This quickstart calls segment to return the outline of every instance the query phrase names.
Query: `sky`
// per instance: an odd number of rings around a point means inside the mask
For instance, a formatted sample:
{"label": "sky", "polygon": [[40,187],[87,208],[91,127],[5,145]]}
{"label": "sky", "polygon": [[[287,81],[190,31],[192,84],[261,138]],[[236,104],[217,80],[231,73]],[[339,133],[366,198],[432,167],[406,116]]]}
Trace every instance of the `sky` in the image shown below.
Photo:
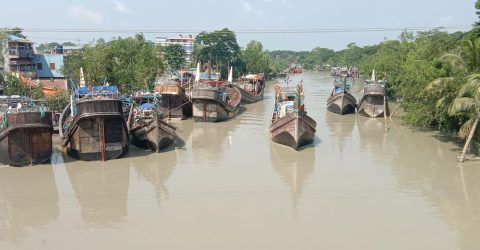
{"label": "sky", "polygon": [[[153,40],[158,36],[165,37],[191,34],[195,35],[201,31],[211,31],[226,28],[236,31],[238,44],[243,47],[251,40],[261,41],[265,50],[310,50],[316,47],[321,47],[341,50],[351,43],[361,46],[376,44],[385,40],[397,39],[402,29],[418,27],[446,27],[445,31],[468,30],[478,18],[475,13],[474,4],[475,0],[338,0],[334,1],[320,0],[210,0],[206,1],[192,0],[159,1],[135,0],[93,0],[77,1],[71,0],[27,1],[0,0],[0,27],[10,27],[17,26],[25,29],[25,34],[37,44],[54,41],[60,43],[69,41],[84,44],[99,38],[107,40],[120,36],[125,37],[130,36],[139,31],[144,31],[145,38]],[[87,29],[106,32],[38,32],[39,29],[63,29],[70,30]],[[266,33],[261,31],[285,30],[289,32]],[[368,29],[384,28],[389,30],[375,31]],[[301,30],[302,33],[291,32]]]}

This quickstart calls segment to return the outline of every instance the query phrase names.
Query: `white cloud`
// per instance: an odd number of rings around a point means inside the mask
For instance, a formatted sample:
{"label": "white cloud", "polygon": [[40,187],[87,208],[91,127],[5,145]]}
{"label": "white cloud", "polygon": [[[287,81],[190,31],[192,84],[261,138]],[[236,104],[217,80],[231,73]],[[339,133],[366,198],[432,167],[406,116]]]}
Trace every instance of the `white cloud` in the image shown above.
{"label": "white cloud", "polygon": [[264,14],[263,13],[260,9],[256,9],[249,0],[240,0],[241,3],[243,8],[246,13],[260,16]]}
{"label": "white cloud", "polygon": [[129,14],[134,14],[133,13],[128,7],[118,0],[111,0],[111,1],[114,5],[115,12],[116,11],[120,13]]}
{"label": "white cloud", "polygon": [[87,8],[80,5],[77,5],[73,6],[69,6],[67,11],[70,17],[74,18],[74,19],[91,21],[98,24],[102,22],[103,18],[102,14],[93,10]]}

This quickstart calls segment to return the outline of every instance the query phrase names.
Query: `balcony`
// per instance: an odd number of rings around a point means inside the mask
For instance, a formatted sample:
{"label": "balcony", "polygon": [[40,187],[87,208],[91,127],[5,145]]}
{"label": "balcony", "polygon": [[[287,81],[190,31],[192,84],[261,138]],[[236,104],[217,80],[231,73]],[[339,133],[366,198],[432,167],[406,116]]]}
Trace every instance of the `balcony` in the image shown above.
{"label": "balcony", "polygon": [[29,58],[33,58],[34,54],[33,50],[23,50],[9,49],[9,55],[12,57]]}

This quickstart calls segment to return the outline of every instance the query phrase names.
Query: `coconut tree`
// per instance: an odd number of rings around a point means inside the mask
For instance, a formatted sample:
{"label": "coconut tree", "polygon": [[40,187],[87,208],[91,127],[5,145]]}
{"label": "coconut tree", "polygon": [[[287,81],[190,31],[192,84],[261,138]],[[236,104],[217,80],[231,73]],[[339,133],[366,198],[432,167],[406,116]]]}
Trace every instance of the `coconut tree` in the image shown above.
{"label": "coconut tree", "polygon": [[480,117],[480,73],[473,73],[468,77],[466,82],[459,91],[458,97],[454,100],[448,112],[452,115],[467,114],[470,119],[462,125],[459,131],[459,137],[467,139],[459,159],[461,162],[464,161],[466,152],[475,133]]}

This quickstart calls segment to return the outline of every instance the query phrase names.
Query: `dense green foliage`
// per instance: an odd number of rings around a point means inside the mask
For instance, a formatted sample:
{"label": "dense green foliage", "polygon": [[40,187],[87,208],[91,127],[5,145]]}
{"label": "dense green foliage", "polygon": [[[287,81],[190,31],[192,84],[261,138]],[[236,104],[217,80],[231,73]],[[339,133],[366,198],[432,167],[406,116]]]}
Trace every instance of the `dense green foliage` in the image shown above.
{"label": "dense green foliage", "polygon": [[80,81],[79,70],[82,66],[85,73],[85,80],[97,84],[101,84],[108,82],[119,86],[120,90],[130,92],[128,91],[143,89],[151,89],[150,85],[157,73],[163,69],[163,64],[153,43],[146,41],[143,35],[136,35],[135,37],[123,38],[117,38],[106,43],[103,39],[98,40],[95,45],[86,45],[83,49],[65,57],[65,62],[62,72],[70,77],[76,82]]}
{"label": "dense green foliage", "polygon": [[184,67],[186,60],[185,61],[186,52],[181,44],[170,44],[164,48],[162,52],[164,60],[165,60],[165,64],[169,69],[174,70],[178,70]]}
{"label": "dense green foliage", "polygon": [[269,74],[272,72],[271,67],[271,60],[267,53],[263,49],[263,47],[261,43],[257,41],[251,41],[247,46],[242,52],[242,56],[241,57],[245,64],[246,73],[262,73]]}
{"label": "dense green foliage", "polygon": [[230,66],[233,66],[237,72],[237,68],[241,68],[243,65],[240,58],[241,52],[240,47],[237,42],[235,33],[226,28],[222,29],[222,30],[210,32],[202,32],[196,36],[194,48],[194,54],[197,61],[201,61],[203,63],[207,63],[213,67],[214,66],[221,73],[223,78],[226,78]]}

